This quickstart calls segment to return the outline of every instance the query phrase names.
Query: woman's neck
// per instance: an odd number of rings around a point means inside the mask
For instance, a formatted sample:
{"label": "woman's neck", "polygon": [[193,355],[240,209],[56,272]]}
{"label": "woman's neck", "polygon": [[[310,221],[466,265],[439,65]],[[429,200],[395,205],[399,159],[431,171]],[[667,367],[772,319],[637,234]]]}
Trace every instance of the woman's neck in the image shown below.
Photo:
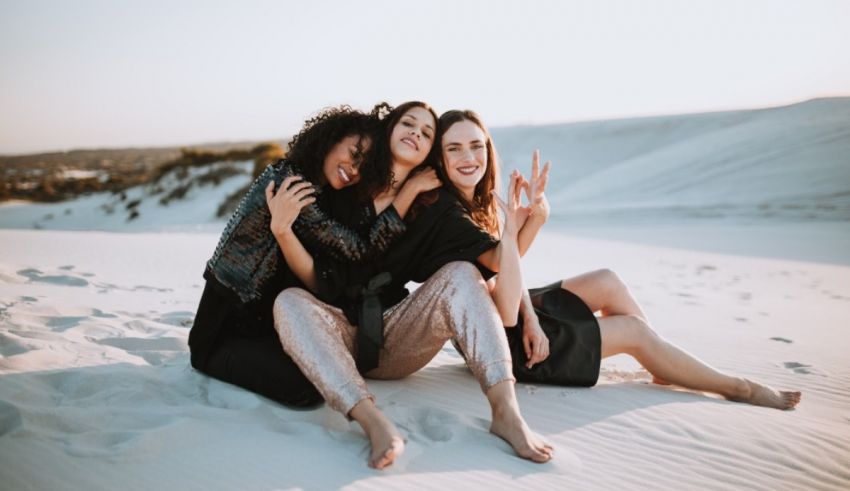
{"label": "woman's neck", "polygon": [[474,197],[475,192],[473,187],[473,189],[467,190],[461,190],[461,194],[469,203],[473,203]]}

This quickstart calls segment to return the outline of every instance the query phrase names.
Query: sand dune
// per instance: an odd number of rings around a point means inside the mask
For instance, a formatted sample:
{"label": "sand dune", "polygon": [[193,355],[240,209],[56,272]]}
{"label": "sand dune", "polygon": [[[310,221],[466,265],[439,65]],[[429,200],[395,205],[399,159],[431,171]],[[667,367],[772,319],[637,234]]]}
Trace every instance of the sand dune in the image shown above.
{"label": "sand dune", "polygon": [[684,217],[742,215],[763,218],[786,218],[847,221],[850,215],[850,98],[815,100],[789,106],[768,109],[634,119],[536,127],[495,129],[492,134],[507,166],[525,169],[532,149],[542,148],[544,158],[554,161],[552,188],[549,194],[556,213],[568,217],[616,211],[634,216],[651,214],[656,217],[675,212]]}
{"label": "sand dune", "polygon": [[[820,100],[774,109],[494,130],[503,160],[525,169],[533,147],[556,162],[550,187],[553,216],[523,263],[528,286],[537,286],[597,268],[614,268],[631,286],[657,332],[719,369],[804,393],[801,406],[787,412],[735,404],[703,394],[651,385],[649,375],[628,357],[605,359],[599,384],[591,389],[520,385],[517,396],[530,425],[558,448],[554,461],[540,466],[516,458],[506,443],[488,433],[489,408],[461,358],[448,345],[428,367],[403,381],[370,381],[380,405],[408,438],[407,451],[386,473],[367,469],[368,445],[360,429],[326,407],[298,412],[200,374],[189,367],[186,341],[203,284],[201,274],[224,223],[213,216],[222,198],[247,183],[247,173],[209,187],[193,187],[183,199],[160,205],[162,193],[140,186],[124,196],[95,195],[57,204],[4,204],[0,209],[0,298],[0,481],[3,489],[457,489],[849,489],[850,481],[850,337],[845,333],[850,312],[850,134],[850,98]],[[128,222],[131,207],[140,214]]]}

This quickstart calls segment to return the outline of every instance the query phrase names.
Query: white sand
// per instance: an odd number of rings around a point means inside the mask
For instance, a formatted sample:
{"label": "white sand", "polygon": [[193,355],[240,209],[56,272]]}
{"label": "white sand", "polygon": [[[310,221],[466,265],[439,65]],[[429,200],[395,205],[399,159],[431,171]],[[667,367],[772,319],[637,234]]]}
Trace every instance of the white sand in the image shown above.
{"label": "white sand", "polygon": [[459,357],[447,348],[423,371],[402,381],[370,382],[380,404],[408,438],[407,451],[391,469],[380,473],[366,467],[367,443],[358,427],[325,407],[310,411],[293,411],[241,389],[205,377],[189,367],[186,339],[202,283],[200,272],[218,237],[213,234],[116,234],[92,232],[0,231],[0,479],[3,489],[383,489],[387,488],[550,489],[576,488],[609,489],[846,489],[850,484],[850,339],[846,334],[850,302],[850,267],[737,257],[544,234],[524,262],[529,284],[537,285],[599,267],[612,267],[632,286],[659,333],[721,369],[803,392],[803,401],[797,410],[786,412],[731,403],[700,394],[651,386],[634,361],[620,356],[605,361],[599,386],[589,389],[520,385],[517,394],[530,425],[558,448],[554,461],[540,466],[515,458],[507,445],[487,432],[489,412],[485,399]]}
{"label": "white sand", "polygon": [[[49,230],[0,230],[0,489],[23,489],[401,489],[850,489],[850,219],[850,97],[771,109],[528,128],[499,129],[493,132],[507,168],[527,168],[531,148],[555,161],[549,190],[554,214],[523,264],[528,285],[537,286],[597,268],[613,268],[628,282],[660,334],[718,368],[780,387],[804,391],[801,406],[788,412],[731,403],[701,394],[649,385],[647,375],[627,356],[605,360],[599,386],[589,389],[519,385],[517,395],[530,425],[558,448],[554,461],[540,466],[516,458],[508,445],[487,432],[489,413],[486,401],[459,357],[449,347],[422,371],[402,381],[370,382],[381,406],[408,437],[407,452],[384,473],[367,469],[368,445],[360,429],[329,409],[295,411],[197,373],[189,367],[186,340],[203,284],[201,273],[224,223],[213,216],[223,197],[247,183],[248,174],[227,179],[219,187],[193,188],[184,200],[161,206],[160,198],[183,182],[170,175],[162,192],[145,186],[129,190],[127,198],[96,194],[66,203],[0,205],[0,228]],[[127,204],[138,199],[139,217],[128,222]],[[203,233],[160,233],[165,230],[210,231]]]}

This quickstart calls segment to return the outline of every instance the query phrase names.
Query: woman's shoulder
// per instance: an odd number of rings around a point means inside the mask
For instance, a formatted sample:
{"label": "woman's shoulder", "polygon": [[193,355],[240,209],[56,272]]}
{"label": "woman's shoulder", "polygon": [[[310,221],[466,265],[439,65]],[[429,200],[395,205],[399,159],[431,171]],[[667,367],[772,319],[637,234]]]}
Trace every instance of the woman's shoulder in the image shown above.
{"label": "woman's shoulder", "polygon": [[456,212],[465,213],[465,209],[457,196],[447,189],[441,187],[436,189],[436,197],[433,205],[435,205],[435,209],[445,213]]}
{"label": "woman's shoulder", "polygon": [[294,162],[285,158],[281,158],[269,166],[273,170],[284,178],[292,176],[297,176],[304,177],[304,172],[300,166]]}

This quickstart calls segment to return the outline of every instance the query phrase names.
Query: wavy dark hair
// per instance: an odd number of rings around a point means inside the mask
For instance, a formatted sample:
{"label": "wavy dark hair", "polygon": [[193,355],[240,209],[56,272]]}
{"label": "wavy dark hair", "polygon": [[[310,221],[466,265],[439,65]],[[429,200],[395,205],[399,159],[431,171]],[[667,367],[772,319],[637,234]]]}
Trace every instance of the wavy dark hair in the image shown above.
{"label": "wavy dark hair", "polygon": [[[430,112],[437,125],[439,119],[433,108],[425,102],[419,101],[408,101],[394,108],[385,103],[375,106],[373,112],[379,108],[386,111],[386,115],[381,118],[381,128],[377,139],[374,145],[374,160],[371,167],[377,178],[368,182],[364,178],[359,185],[363,195],[374,197],[383,192],[389,190],[393,182],[391,168],[393,160],[390,145],[390,138],[394,128],[399,122],[402,116],[409,110],[415,107],[420,107]],[[438,168],[436,164],[439,157],[438,132],[436,127],[432,148],[422,164],[413,171],[411,175],[428,167]]]}
{"label": "wavy dark hair", "polygon": [[486,139],[485,148],[486,148],[487,164],[484,175],[475,187],[472,201],[465,198],[449,179],[445,170],[444,161],[440,157],[440,164],[437,168],[438,175],[444,184],[444,188],[454,194],[467,210],[475,223],[495,237],[500,236],[500,229],[498,207],[496,202],[492,195],[493,189],[498,191],[499,181],[499,166],[498,157],[489,132],[479,116],[473,110],[450,110],[441,115],[439,121],[440,151],[442,156],[442,137],[454,124],[466,121],[473,123],[481,129]]}
{"label": "wavy dark hair", "polygon": [[[298,166],[308,180],[314,183],[321,182],[324,159],[333,147],[343,139],[350,136],[359,136],[358,148],[360,155],[359,171],[361,178],[359,184],[369,188],[381,185],[389,179],[388,172],[376,166],[376,151],[383,129],[382,121],[391,109],[386,103],[376,105],[369,113],[356,110],[347,105],[326,108],[306,121],[299,133],[289,142],[286,158]],[[367,147],[363,138],[367,138],[373,143]]]}

